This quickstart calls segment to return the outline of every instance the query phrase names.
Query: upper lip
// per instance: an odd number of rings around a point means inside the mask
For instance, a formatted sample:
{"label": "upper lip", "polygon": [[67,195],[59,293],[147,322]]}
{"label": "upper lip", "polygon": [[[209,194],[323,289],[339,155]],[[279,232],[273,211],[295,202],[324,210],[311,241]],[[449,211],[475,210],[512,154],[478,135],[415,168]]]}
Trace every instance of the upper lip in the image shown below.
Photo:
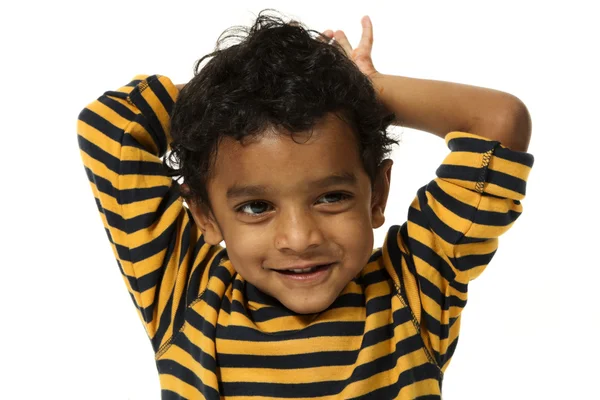
{"label": "upper lip", "polygon": [[313,268],[314,267],[332,264],[336,261],[325,261],[323,262],[318,262],[302,263],[298,263],[291,265],[288,266],[284,268],[268,268],[268,269],[280,271],[290,270],[301,269]]}

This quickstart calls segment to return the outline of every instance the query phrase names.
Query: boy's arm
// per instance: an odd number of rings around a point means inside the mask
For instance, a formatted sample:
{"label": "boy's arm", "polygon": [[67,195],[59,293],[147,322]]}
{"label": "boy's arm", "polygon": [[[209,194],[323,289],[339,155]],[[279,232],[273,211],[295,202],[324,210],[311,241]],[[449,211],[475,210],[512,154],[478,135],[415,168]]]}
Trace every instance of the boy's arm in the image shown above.
{"label": "boy's arm", "polygon": [[474,134],[462,132],[452,132],[444,137],[451,151],[436,172],[437,178],[417,191],[417,195],[409,209],[407,222],[400,227],[394,226],[389,230],[383,250],[384,259],[393,278],[418,321],[421,335],[432,356],[441,369],[445,370],[454,352],[458,339],[461,313],[466,304],[468,283],[482,272],[490,262],[498,247],[498,237],[508,230],[522,213],[521,201],[525,195],[526,181],[534,160],[530,154],[511,150],[494,141]]}
{"label": "boy's arm", "polygon": [[366,16],[362,18],[363,33],[358,47],[353,50],[343,31],[326,31],[325,35],[336,39],[346,53],[364,74],[370,78],[383,104],[396,115],[397,124],[433,133],[444,138],[451,151],[437,171],[437,178],[419,190],[409,210],[408,221],[401,227],[395,226],[390,229],[383,250],[384,260],[393,278],[415,315],[425,344],[442,370],[447,367],[457,343],[461,312],[467,301],[467,283],[482,272],[496,251],[499,236],[511,227],[522,211],[520,200],[524,198],[526,181],[533,163],[533,157],[526,153],[531,133],[531,121],[528,111],[521,101],[509,94],[489,89],[447,82],[416,79],[380,74],[374,67],[371,57],[373,30],[370,19]]}
{"label": "boy's arm", "polygon": [[431,132],[444,138],[451,151],[437,171],[437,178],[419,190],[409,210],[407,222],[401,227],[392,228],[387,237],[384,253],[418,322],[423,339],[441,369],[445,370],[453,354],[458,338],[461,312],[466,304],[468,283],[482,272],[491,260],[498,246],[498,237],[509,229],[521,213],[527,177],[533,164],[533,156],[523,152],[527,149],[531,132],[531,124],[527,110],[508,94],[487,89],[447,82],[420,80],[386,75],[373,78],[374,84],[387,108],[394,113],[403,125]]}
{"label": "boy's arm", "polygon": [[432,133],[442,138],[449,132],[457,131],[464,132],[474,132],[481,136],[500,142],[505,146],[513,150],[526,152],[531,134],[531,120],[527,109],[518,98],[505,92],[479,87],[449,82],[419,79],[382,74],[375,68],[371,55],[373,44],[373,27],[369,16],[364,16],[361,20],[363,30],[359,45],[354,49],[343,31],[326,30],[322,33],[327,37],[335,39],[346,54],[371,81],[381,101],[396,117],[395,124]]}
{"label": "boy's arm", "polygon": [[170,144],[169,115],[179,92],[167,77],[140,75],[116,91],[108,91],[81,111],[77,124],[78,140],[82,158],[101,217],[126,284],[156,352],[179,330],[186,305],[198,295],[203,270],[207,262],[219,259],[218,249],[205,244],[183,205],[177,186],[166,174],[160,158],[164,155]]}
{"label": "boy's arm", "polygon": [[471,132],[501,143],[512,150],[527,151],[531,133],[531,120],[526,106],[517,98],[507,93],[491,89],[449,82],[429,80],[382,74],[376,72],[370,76],[380,99],[389,111],[394,113],[396,117],[395,124],[432,133],[442,138],[449,132],[457,131],[464,132]]}

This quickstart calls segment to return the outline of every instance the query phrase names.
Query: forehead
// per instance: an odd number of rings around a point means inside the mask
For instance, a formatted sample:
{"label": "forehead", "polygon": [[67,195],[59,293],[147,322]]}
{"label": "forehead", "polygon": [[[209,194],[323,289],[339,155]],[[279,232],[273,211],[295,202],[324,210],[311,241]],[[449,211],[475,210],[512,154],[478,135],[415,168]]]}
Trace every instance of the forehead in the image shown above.
{"label": "forehead", "polygon": [[220,144],[209,183],[209,189],[226,190],[232,186],[247,185],[267,185],[286,190],[290,190],[309,181],[314,181],[332,175],[352,174],[360,176],[365,174],[359,154],[356,136],[348,124],[333,114],[328,114],[319,121],[311,131],[292,134],[285,132],[268,131],[253,138],[247,139],[241,142],[229,137],[225,138]]}

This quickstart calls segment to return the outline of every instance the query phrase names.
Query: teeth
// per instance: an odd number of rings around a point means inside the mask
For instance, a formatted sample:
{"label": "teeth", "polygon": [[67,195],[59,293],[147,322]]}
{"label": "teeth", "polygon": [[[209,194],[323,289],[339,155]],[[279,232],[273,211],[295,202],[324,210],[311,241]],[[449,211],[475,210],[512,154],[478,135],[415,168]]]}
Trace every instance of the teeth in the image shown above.
{"label": "teeth", "polygon": [[311,272],[317,268],[315,267],[310,267],[312,268],[300,269],[292,269],[291,271],[295,272],[296,273],[304,273]]}

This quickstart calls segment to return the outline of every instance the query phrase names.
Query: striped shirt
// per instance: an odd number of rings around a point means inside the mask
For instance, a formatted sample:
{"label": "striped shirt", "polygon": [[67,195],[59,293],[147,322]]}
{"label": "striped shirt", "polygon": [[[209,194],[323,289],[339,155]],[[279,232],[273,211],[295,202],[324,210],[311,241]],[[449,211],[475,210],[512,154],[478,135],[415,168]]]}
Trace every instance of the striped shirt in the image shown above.
{"label": "striped shirt", "polygon": [[445,137],[450,152],[436,172],[437,177],[419,190],[409,209],[407,223],[389,228],[383,248],[374,250],[368,263],[328,309],[316,315],[295,314],[242,278],[228,259],[226,249],[205,243],[174,183],[165,173],[161,161],[170,146],[169,116],[179,91],[167,77],[140,75],[116,91],[107,92],[80,112],[78,123],[78,140],[85,169],[105,228],[124,281],[152,343],[164,399],[421,399],[440,399],[443,374],[456,348],[462,311],[467,301],[467,284],[484,270],[497,249],[497,237],[510,228],[522,211],[521,202],[533,160],[530,154],[511,150],[494,141],[470,133],[451,132]]}

